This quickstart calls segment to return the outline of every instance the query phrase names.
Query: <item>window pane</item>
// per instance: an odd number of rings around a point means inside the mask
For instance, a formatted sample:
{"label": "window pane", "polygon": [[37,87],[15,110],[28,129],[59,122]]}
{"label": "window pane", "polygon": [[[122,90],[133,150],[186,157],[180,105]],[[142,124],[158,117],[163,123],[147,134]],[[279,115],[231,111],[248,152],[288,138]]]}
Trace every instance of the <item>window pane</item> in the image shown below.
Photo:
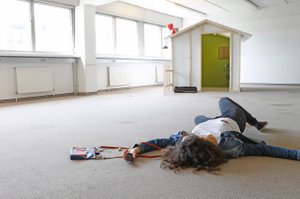
{"label": "window pane", "polygon": [[0,50],[11,50],[28,51],[32,51],[31,40],[31,34],[30,11],[30,3],[23,1],[12,0],[7,1],[0,1]]}
{"label": "window pane", "polygon": [[116,21],[116,36],[117,54],[124,55],[138,55],[138,37],[137,22],[130,20],[123,19],[117,18]]}
{"label": "window pane", "polygon": [[71,10],[66,8],[57,7],[44,4],[36,3],[34,6],[35,23],[36,39],[36,51],[57,52],[64,52],[73,53],[73,46],[72,25]]}
{"label": "window pane", "polygon": [[171,33],[169,29],[164,27],[162,29],[163,48],[163,57],[169,57],[170,59],[172,50],[171,40],[170,38],[166,38],[171,35]]}
{"label": "window pane", "polygon": [[144,50],[145,56],[161,56],[161,47],[162,49],[161,40],[162,42],[161,36],[161,32],[160,27],[156,25],[144,24]]}
{"label": "window pane", "polygon": [[113,24],[113,18],[109,16],[106,16],[97,14],[96,17],[96,50],[97,54],[113,54],[114,50],[114,43]]}

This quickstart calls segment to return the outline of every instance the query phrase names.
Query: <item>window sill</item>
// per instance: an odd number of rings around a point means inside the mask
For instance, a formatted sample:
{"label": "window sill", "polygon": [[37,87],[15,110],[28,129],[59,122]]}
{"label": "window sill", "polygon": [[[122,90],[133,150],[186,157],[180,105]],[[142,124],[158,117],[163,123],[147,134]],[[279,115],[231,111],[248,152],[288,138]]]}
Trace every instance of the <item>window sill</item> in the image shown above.
{"label": "window sill", "polygon": [[137,57],[131,56],[133,57],[129,56],[121,56],[105,55],[97,55],[97,59],[102,59],[119,60],[130,60],[147,61],[169,61],[167,62],[171,61],[171,58],[153,57]]}
{"label": "window sill", "polygon": [[79,56],[74,54],[70,54],[56,53],[46,53],[28,52],[6,52],[2,51],[4,52],[0,52],[0,57],[13,58],[17,57],[18,58],[79,58]]}

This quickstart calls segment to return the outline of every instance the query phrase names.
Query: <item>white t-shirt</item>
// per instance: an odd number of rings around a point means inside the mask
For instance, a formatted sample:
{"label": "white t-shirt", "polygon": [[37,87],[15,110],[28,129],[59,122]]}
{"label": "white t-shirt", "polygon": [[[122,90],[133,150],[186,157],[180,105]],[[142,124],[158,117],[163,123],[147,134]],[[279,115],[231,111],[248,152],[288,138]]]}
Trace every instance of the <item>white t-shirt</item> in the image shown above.
{"label": "white t-shirt", "polygon": [[196,135],[207,135],[211,134],[215,136],[217,138],[218,142],[220,141],[220,137],[221,133],[228,131],[233,131],[240,132],[240,130],[236,122],[230,118],[219,118],[210,120],[207,121],[199,124],[191,131]]}

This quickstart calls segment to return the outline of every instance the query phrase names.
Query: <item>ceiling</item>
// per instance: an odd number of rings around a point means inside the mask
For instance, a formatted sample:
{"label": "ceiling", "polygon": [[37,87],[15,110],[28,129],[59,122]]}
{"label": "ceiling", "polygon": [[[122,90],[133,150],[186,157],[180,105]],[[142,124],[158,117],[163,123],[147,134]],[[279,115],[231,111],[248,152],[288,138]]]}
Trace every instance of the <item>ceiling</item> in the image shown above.
{"label": "ceiling", "polygon": [[184,18],[188,17],[192,14],[196,14],[206,16],[212,16],[218,14],[232,14],[247,11],[252,11],[265,9],[270,7],[279,6],[283,6],[297,2],[300,0],[120,0],[123,2],[135,5],[141,7],[156,11],[175,16]]}

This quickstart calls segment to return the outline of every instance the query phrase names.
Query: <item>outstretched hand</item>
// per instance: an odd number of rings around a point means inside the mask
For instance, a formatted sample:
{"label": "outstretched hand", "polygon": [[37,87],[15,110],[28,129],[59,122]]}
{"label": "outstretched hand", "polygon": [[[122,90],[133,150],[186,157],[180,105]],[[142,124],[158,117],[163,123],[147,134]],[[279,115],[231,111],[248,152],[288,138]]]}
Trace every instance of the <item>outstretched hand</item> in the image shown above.
{"label": "outstretched hand", "polygon": [[124,150],[123,157],[125,160],[133,162],[133,160],[138,156],[136,155],[140,152],[140,148],[138,147],[134,147],[136,148],[129,149],[125,151]]}

